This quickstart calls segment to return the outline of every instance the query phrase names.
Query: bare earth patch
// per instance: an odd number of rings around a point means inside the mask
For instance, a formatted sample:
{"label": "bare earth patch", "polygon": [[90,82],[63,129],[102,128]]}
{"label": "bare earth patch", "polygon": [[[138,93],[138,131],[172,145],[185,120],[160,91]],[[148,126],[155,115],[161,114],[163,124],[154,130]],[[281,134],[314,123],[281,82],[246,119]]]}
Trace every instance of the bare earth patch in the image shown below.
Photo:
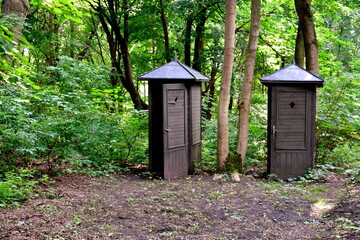
{"label": "bare earth patch", "polygon": [[210,175],[195,175],[180,179],[164,181],[160,180],[148,180],[136,175],[122,175],[112,179],[92,178],[85,176],[72,175],[58,178],[55,183],[42,188],[39,196],[26,202],[21,208],[0,209],[0,239],[10,240],[43,239],[186,239],[324,239],[358,239],[360,235],[359,204],[359,185],[345,185],[340,179],[325,183],[281,183],[240,176],[240,181],[234,181],[228,176],[216,180]]}

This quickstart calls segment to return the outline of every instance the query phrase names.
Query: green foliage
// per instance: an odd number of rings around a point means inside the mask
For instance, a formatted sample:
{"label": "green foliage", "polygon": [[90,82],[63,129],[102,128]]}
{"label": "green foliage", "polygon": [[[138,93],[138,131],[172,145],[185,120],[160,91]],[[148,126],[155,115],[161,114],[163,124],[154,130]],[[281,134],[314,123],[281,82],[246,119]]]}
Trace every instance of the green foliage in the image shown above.
{"label": "green foliage", "polygon": [[94,88],[99,89],[111,88],[110,81],[111,71],[108,67],[104,66],[99,66],[85,62],[80,61],[66,56],[61,56],[56,66],[51,66],[47,68],[51,76],[48,82],[58,87],[57,88],[62,92],[85,91],[89,94]]}
{"label": "green foliage", "polygon": [[346,143],[338,146],[329,154],[328,159],[331,165],[338,167],[336,169],[339,173],[344,173],[349,177],[350,181],[355,182],[360,182],[360,142],[354,142],[356,143],[348,142]]}
{"label": "green foliage", "polygon": [[[18,21],[12,17],[0,16],[0,160],[0,174],[34,162],[45,162],[51,171],[58,166],[72,165],[76,171],[91,172],[97,171],[114,172],[123,170],[130,163],[147,163],[147,112],[133,111],[125,88],[121,86],[113,87],[110,83],[113,78],[112,69],[103,65],[124,67],[122,61],[112,62],[106,49],[107,37],[101,30],[101,24],[90,10],[89,1],[60,0],[50,1],[31,0],[34,11],[29,12],[19,45],[14,44],[11,31]],[[312,1],[319,45],[320,70],[325,81],[325,87],[319,90],[317,133],[317,162],[321,167],[312,174],[314,178],[332,171],[346,172],[354,181],[358,181],[359,166],[358,162],[360,122],[359,55],[359,6],[352,1],[348,2],[330,1],[325,4],[321,1]],[[223,47],[223,22],[224,2],[208,1],[164,1],[164,9],[169,33],[170,51],[165,53],[163,28],[159,14],[159,3],[155,1],[136,1],[128,2],[129,17],[128,28],[120,29],[119,34],[129,33],[129,53],[135,77],[164,63],[166,57],[176,51],[182,60],[184,48],[186,22],[192,20],[191,46],[193,55],[196,27],[199,22],[200,11],[206,10],[206,21],[201,42],[201,54],[202,72],[208,75],[215,73],[214,79],[220,79]],[[288,0],[279,2],[274,0],[263,4],[260,36],[255,71],[256,76],[263,76],[276,70],[283,64],[290,63],[293,54],[297,23],[294,1]],[[266,165],[266,90],[258,81],[254,81],[249,131],[249,145],[244,170],[255,175],[262,175]],[[243,64],[249,31],[250,1],[242,3],[238,2],[236,54],[229,121],[231,152],[236,148],[238,121],[236,99],[241,95],[241,82],[244,68]],[[216,80],[214,99],[203,99],[213,103],[212,112],[213,120],[203,120],[203,144],[202,161],[196,164],[199,171],[214,171],[216,167],[216,147],[217,143],[216,102],[220,84]],[[147,92],[144,82],[134,82],[139,91]],[[116,18],[122,20],[124,12],[119,12]]]}
{"label": "green foliage", "polygon": [[318,163],[323,164],[330,164],[339,167],[349,168],[353,162],[359,161],[358,156],[359,151],[360,129],[360,104],[360,74],[356,73],[345,73],[345,74],[327,81],[324,88],[320,90],[319,99],[317,126],[317,150],[318,148],[317,159]]}
{"label": "green foliage", "polygon": [[11,33],[10,29],[14,27],[14,20],[12,16],[8,16],[1,14],[0,17],[0,53],[2,57],[6,56],[8,54],[13,50],[14,46],[12,39],[13,34]]}
{"label": "green foliage", "polygon": [[[266,133],[267,119],[266,96],[262,94],[254,94],[252,102],[249,126],[249,144],[244,164],[244,172],[250,172],[256,176],[260,176],[264,174],[265,170],[267,149],[266,148]],[[203,118],[202,162],[197,166],[199,171],[203,170],[206,171],[216,171],[217,137],[217,121],[213,119],[209,120]],[[236,149],[236,146],[238,138],[237,134],[238,130],[238,114],[230,113],[229,118],[229,122],[230,142],[229,140],[230,149]],[[230,166],[231,170],[235,170],[242,171],[238,164],[240,161],[238,157],[233,155],[229,157],[232,159]]]}
{"label": "green foliage", "polygon": [[106,82],[110,76],[110,72],[107,68],[84,62],[77,61],[67,57],[62,57],[59,61],[59,66],[50,68],[53,73],[51,78],[56,79],[56,83],[52,85],[45,85],[20,91],[18,87],[11,90],[5,88],[0,91],[3,100],[0,104],[0,122],[1,126],[0,133],[0,156],[3,160],[0,164],[0,173],[8,171],[20,165],[26,165],[32,162],[45,162],[49,170],[54,171],[56,167],[63,166],[67,163],[72,163],[77,171],[90,170],[101,170],[113,172],[123,170],[127,163],[144,163],[147,159],[147,111],[127,110],[122,103],[123,99],[119,94],[120,88],[110,88]]}
{"label": "green foliage", "polygon": [[144,163],[147,159],[147,122],[146,111],[135,111],[128,114],[123,114],[121,118],[115,115],[111,115],[88,119],[84,125],[78,128],[77,136],[78,146],[76,151],[82,155],[77,158],[74,158],[72,162],[76,168],[80,171],[85,167],[94,167],[101,170],[113,172],[125,169],[127,163]]}
{"label": "green foliage", "polygon": [[331,153],[328,157],[328,158],[332,164],[333,165],[337,167],[348,168],[352,168],[356,166],[360,166],[360,142],[355,143],[347,142],[347,143],[340,145],[333,149]]}
{"label": "green foliage", "polygon": [[0,207],[18,206],[23,201],[28,199],[33,191],[33,189],[37,183],[33,178],[33,171],[26,169],[20,169],[19,172],[7,172],[4,177],[0,181]]}
{"label": "green foliage", "polygon": [[323,182],[327,181],[328,178],[333,175],[336,168],[333,166],[329,164],[325,164],[327,165],[319,165],[312,169],[309,169],[305,174],[303,177],[299,177],[299,180],[305,183],[310,182]]}
{"label": "green foliage", "polygon": [[[19,22],[18,18],[10,15],[4,15],[0,12],[0,69],[1,73],[0,78],[0,86],[6,84],[10,89],[14,85],[19,85],[23,88],[25,88],[31,83],[32,83],[29,79],[29,72],[32,72],[29,68],[29,64],[25,61],[24,62],[24,57],[16,46],[13,40],[14,36],[11,30],[16,26],[16,22]],[[26,43],[26,40],[22,36],[18,36],[20,41]],[[20,85],[19,80],[22,80]]]}
{"label": "green foliage", "polygon": [[62,20],[67,19],[76,22],[76,23],[81,24],[83,20],[83,17],[87,15],[87,11],[81,11],[85,4],[80,1],[70,0],[55,0],[49,1],[35,0],[31,0],[31,5],[35,7],[40,7],[46,9],[60,17],[59,21],[64,21]]}

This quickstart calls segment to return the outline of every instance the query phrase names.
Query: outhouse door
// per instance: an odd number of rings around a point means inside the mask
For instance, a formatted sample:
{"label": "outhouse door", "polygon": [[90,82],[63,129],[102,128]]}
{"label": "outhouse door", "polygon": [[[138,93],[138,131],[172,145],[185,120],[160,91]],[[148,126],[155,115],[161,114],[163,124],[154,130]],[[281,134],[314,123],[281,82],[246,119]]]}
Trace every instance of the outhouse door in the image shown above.
{"label": "outhouse door", "polygon": [[164,84],[163,87],[164,120],[163,118],[164,128],[164,179],[186,176],[188,175],[188,143],[187,120],[187,90],[184,84]]}
{"label": "outhouse door", "polygon": [[311,130],[314,125],[313,113],[314,109],[312,98],[316,97],[311,89],[304,87],[296,87],[272,86],[270,96],[271,103],[269,132],[270,138],[270,159],[269,163],[270,173],[275,174],[282,179],[286,179],[302,175],[313,165],[314,143],[313,139],[315,139]]}

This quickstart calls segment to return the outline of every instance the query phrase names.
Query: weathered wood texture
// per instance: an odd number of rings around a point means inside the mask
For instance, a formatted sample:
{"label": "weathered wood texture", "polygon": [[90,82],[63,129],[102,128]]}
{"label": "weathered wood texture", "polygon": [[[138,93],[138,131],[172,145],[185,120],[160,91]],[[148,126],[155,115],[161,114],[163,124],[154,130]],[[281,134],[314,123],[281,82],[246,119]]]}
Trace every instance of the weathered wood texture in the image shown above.
{"label": "weathered wood texture", "polygon": [[150,170],[158,173],[166,179],[175,178],[185,176],[194,171],[194,161],[201,161],[201,81],[209,81],[209,78],[197,71],[175,60],[140,76],[139,79],[149,81],[149,152]]}
{"label": "weathered wood texture", "polygon": [[201,142],[201,86],[202,85],[198,84],[192,87],[190,91],[191,91],[191,105],[190,109],[191,113],[191,120],[192,144],[196,144],[200,142]]}
{"label": "weathered wood texture", "polygon": [[269,174],[276,174],[278,178],[283,179],[293,178],[304,175],[307,170],[313,166],[315,146],[315,113],[316,95],[315,86],[296,85],[298,86],[269,86],[269,116],[268,139],[270,140],[268,144],[269,152]]}
{"label": "weathered wood texture", "polygon": [[190,90],[189,105],[189,135],[189,173],[193,173],[195,170],[195,163],[199,163],[201,160],[201,121],[202,117],[201,94],[201,83],[196,83],[191,86]]}
{"label": "weathered wood texture", "polygon": [[187,93],[185,84],[163,84],[164,103],[164,120],[163,118],[164,126],[164,179],[180,177],[188,175],[188,147],[187,124]]}
{"label": "weathered wood texture", "polygon": [[276,149],[305,149],[306,125],[306,108],[305,104],[306,98],[306,92],[302,91],[297,91],[277,91],[277,102],[276,100],[277,107],[276,109],[277,113],[277,123],[276,129],[277,133],[276,142]]}
{"label": "weathered wood texture", "polygon": [[166,125],[165,127],[165,131],[167,138],[167,148],[184,147],[186,143],[185,120],[186,122],[185,115],[185,89],[169,89],[169,87],[165,85],[166,89],[165,94],[166,92],[166,100],[167,104],[165,114],[166,112],[166,117],[164,121]]}

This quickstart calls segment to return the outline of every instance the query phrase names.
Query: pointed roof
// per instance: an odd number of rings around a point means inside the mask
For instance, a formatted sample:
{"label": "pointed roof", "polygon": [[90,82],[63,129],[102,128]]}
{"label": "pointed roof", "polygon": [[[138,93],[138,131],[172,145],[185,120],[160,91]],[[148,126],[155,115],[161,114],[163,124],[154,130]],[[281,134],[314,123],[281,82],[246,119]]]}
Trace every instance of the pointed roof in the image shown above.
{"label": "pointed roof", "polygon": [[261,78],[260,79],[261,83],[265,85],[286,83],[297,84],[295,83],[304,84],[314,84],[318,87],[322,87],[324,82],[324,80],[323,79],[318,77],[312,73],[294,64],[285,67],[268,75]]}
{"label": "pointed roof", "polygon": [[207,81],[211,80],[208,77],[197,71],[180,62],[175,59],[175,61],[170,62],[162,66],[140,76],[139,79],[142,80],[147,80],[151,81],[160,80],[169,80],[173,81],[184,80],[193,80],[198,82],[201,81]]}

